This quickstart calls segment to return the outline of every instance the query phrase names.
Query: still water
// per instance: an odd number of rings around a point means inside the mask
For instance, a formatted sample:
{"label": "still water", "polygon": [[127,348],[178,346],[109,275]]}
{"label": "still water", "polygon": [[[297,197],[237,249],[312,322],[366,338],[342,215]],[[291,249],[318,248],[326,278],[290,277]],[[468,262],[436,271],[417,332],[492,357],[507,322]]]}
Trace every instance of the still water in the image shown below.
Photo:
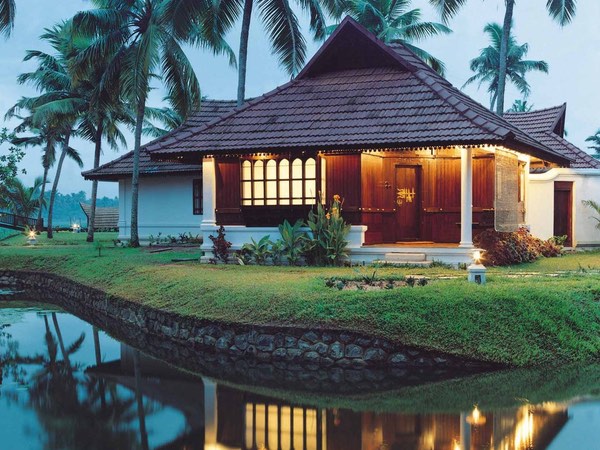
{"label": "still water", "polygon": [[534,371],[522,370],[455,378],[444,376],[438,380],[425,377],[426,383],[402,383],[397,376],[390,382],[380,373],[355,371],[311,374],[310,379],[321,379],[322,383],[306,383],[306,373],[277,374],[277,380],[252,375],[269,370],[261,365],[234,379],[219,376],[218,360],[210,376],[176,367],[123,343],[76,317],[50,305],[0,300],[0,450],[71,449],[126,450],[130,449],[281,450],[478,450],[600,449],[600,366]]}

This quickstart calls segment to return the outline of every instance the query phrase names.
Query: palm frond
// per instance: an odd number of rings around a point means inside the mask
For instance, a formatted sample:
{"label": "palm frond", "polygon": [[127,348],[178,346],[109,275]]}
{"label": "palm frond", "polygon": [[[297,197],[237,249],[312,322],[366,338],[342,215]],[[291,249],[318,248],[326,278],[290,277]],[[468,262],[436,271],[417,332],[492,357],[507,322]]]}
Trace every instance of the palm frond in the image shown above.
{"label": "palm frond", "polygon": [[458,12],[467,2],[467,0],[429,0],[430,4],[437,10],[441,18],[444,23],[448,23],[449,19],[455,16]]}
{"label": "palm frond", "polygon": [[11,33],[13,29],[14,25],[15,17],[16,5],[14,0],[0,0],[0,34],[3,34],[8,37]]}
{"label": "palm frond", "polygon": [[550,16],[562,26],[569,24],[573,20],[576,10],[576,0],[547,0],[546,6]]}

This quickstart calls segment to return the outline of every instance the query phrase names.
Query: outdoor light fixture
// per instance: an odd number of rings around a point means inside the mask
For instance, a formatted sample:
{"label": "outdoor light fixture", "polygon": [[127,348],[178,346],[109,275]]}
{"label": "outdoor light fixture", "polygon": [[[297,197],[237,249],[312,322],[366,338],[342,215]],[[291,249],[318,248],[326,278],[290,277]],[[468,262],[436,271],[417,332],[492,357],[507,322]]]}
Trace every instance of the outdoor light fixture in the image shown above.
{"label": "outdoor light fixture", "polygon": [[81,228],[81,226],[79,224],[75,223],[73,223],[71,227],[72,227],[72,232],[75,233],[79,233]]}
{"label": "outdoor light fixture", "polygon": [[468,281],[479,284],[486,284],[486,267],[481,263],[482,255],[482,250],[475,250],[472,255],[473,263],[467,267],[468,277]]}
{"label": "outdoor light fixture", "polygon": [[31,230],[28,232],[27,239],[28,243],[31,245],[33,245],[37,243],[36,234],[35,230]]}

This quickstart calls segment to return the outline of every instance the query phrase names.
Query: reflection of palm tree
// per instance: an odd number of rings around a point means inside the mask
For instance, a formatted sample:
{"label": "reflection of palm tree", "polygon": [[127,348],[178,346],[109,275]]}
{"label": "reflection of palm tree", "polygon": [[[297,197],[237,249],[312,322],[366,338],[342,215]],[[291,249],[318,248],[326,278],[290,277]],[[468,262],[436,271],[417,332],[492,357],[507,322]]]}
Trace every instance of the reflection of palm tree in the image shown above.
{"label": "reflection of palm tree", "polygon": [[141,441],[143,450],[148,450],[148,437],[145,422],[145,414],[143,402],[143,398],[141,394],[141,380],[140,359],[138,350],[133,350],[133,361],[135,381],[135,393],[137,408],[140,432]]}
{"label": "reflection of palm tree", "polygon": [[[137,433],[130,427],[136,416],[133,409],[135,398],[124,398],[117,390],[115,384],[108,387],[108,399],[103,403],[101,399],[106,395],[104,388],[100,389],[100,381],[90,377],[82,377],[78,375],[79,366],[71,361],[74,354],[80,350],[85,338],[85,332],[69,346],[64,344],[56,315],[52,318],[59,340],[57,341],[51,331],[48,316],[44,314],[45,334],[45,354],[37,357],[37,361],[42,367],[32,378],[29,390],[30,402],[38,415],[40,423],[44,428],[47,437],[46,447],[50,449],[67,448],[105,449],[120,448],[139,449]],[[63,361],[58,360],[59,349],[63,357]]]}

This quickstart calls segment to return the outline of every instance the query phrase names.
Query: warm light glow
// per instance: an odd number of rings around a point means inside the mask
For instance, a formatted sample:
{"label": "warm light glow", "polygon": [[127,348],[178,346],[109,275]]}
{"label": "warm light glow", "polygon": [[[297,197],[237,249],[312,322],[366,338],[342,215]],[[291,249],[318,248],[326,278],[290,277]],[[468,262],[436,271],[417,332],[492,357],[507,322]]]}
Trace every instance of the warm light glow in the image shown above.
{"label": "warm light glow", "polygon": [[481,413],[477,406],[475,406],[470,416],[467,417],[467,422],[473,425],[482,425],[486,423],[486,419]]}
{"label": "warm light glow", "polygon": [[524,449],[531,448],[533,443],[534,428],[534,424],[533,415],[529,410],[527,410],[521,420],[517,424],[515,429],[514,446],[515,449]]}
{"label": "warm light glow", "polygon": [[36,238],[36,234],[34,230],[31,230],[29,233],[29,239],[34,239]]}
{"label": "warm light glow", "polygon": [[460,445],[458,441],[455,439],[454,441],[453,450],[462,450]]}
{"label": "warm light glow", "polygon": [[479,264],[482,256],[481,251],[477,250],[473,252],[473,259],[475,263]]}

